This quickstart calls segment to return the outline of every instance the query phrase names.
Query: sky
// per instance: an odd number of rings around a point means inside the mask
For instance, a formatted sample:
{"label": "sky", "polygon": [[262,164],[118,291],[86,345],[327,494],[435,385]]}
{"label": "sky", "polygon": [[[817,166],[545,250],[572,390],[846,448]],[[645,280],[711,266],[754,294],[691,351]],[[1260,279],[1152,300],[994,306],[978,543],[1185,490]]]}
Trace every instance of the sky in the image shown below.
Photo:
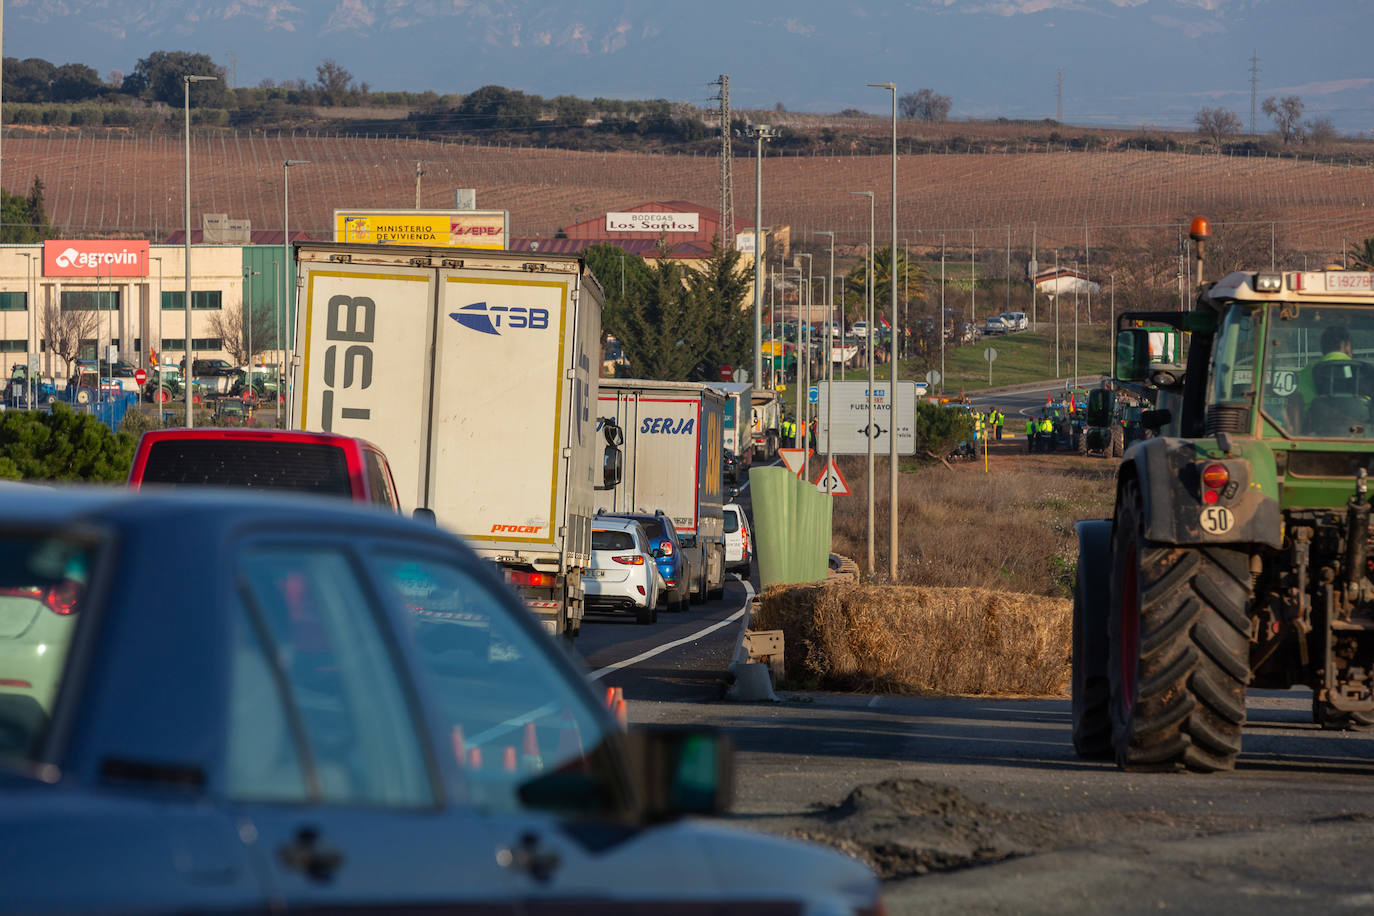
{"label": "sky", "polygon": [[[1063,121],[1085,126],[1189,128],[1201,107],[1225,107],[1250,123],[1252,55],[1258,56],[1257,97],[1299,95],[1306,119],[1327,118],[1344,134],[1374,137],[1374,54],[1369,53],[1368,0],[793,0],[703,0],[674,4],[645,0],[11,0],[4,4],[4,55],[90,64],[102,75],[129,71],[153,50],[184,50],[209,54],[239,87],[300,78],[313,83],[316,65],[331,58],[373,89],[462,93],[492,83],[551,97],[663,98],[711,107],[716,76],[730,74],[733,107],[828,113],[852,107],[880,114],[890,110],[890,96],[868,82],[896,82],[900,93],[929,88],[952,99],[950,119],[1038,119],[1056,116],[1061,70]],[[1257,129],[1272,126],[1257,110]]]}

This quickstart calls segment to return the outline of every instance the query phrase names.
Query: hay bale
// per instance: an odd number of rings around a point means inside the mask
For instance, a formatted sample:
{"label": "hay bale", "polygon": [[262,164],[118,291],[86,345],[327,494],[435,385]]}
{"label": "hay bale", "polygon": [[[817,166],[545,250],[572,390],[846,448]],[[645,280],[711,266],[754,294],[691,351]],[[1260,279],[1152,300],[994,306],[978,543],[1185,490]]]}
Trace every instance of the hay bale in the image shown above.
{"label": "hay bale", "polygon": [[872,692],[999,696],[1062,696],[1067,694],[1071,648],[1071,601],[977,588],[944,588],[872,586],[834,582],[769,588],[764,594],[754,627],[785,631],[787,674],[793,680],[815,680],[827,688]]}

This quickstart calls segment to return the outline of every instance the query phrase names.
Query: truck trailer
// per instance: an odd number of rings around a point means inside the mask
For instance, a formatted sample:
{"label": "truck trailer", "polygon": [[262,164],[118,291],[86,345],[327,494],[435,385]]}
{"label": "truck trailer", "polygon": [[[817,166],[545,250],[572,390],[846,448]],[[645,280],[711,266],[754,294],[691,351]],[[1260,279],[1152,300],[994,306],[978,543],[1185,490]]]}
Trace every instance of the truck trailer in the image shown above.
{"label": "truck trailer", "polygon": [[611,483],[619,467],[616,429],[598,435],[598,360],[603,293],[583,261],[575,256],[352,243],[308,242],[295,244],[297,312],[290,419],[295,428],[357,436],[377,445],[389,458],[402,510],[416,510],[463,537],[501,570],[549,632],[573,637],[579,629],[584,607],[582,578],[590,566],[590,530],[597,488]]}
{"label": "truck trailer", "polygon": [[660,508],[672,519],[690,566],[689,595],[693,603],[724,596],[723,443],[725,394],[713,386],[699,383],[619,379],[601,379],[599,417],[615,421],[624,432],[624,468],[620,484],[598,494],[598,506],[610,513],[650,513]]}

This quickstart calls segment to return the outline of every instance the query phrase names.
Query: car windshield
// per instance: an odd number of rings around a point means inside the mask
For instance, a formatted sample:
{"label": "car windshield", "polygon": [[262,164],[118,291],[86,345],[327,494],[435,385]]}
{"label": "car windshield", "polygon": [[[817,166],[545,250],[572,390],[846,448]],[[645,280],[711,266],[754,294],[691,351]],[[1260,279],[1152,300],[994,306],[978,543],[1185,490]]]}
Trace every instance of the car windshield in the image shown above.
{"label": "car windshield", "polygon": [[83,605],[93,559],[93,548],[50,533],[0,533],[0,759],[36,760],[61,685],[68,649]]}
{"label": "car windshield", "polygon": [[739,530],[740,527],[739,518],[736,512],[731,509],[726,509],[724,513],[724,531],[727,533],[733,533]]}
{"label": "car windshield", "polygon": [[[1273,305],[1266,312],[1235,306],[1225,314],[1214,351],[1212,402],[1248,409],[1255,399],[1266,417],[1289,436],[1348,439],[1374,438],[1374,310],[1358,307]],[[1264,337],[1264,362],[1261,383],[1256,391],[1254,369],[1262,333]],[[1260,327],[1263,316],[1267,328]]]}

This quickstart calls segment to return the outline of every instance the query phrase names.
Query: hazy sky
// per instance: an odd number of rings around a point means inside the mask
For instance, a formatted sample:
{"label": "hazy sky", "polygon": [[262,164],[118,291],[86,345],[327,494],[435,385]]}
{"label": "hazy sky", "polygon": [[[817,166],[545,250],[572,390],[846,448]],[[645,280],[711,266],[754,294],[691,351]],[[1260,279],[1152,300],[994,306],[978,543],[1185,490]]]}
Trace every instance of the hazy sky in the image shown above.
{"label": "hazy sky", "polygon": [[1188,127],[1200,107],[1225,106],[1250,123],[1251,54],[1258,54],[1258,97],[1300,95],[1308,118],[1329,117],[1343,133],[1374,132],[1374,80],[1367,0],[791,0],[787,2],[710,0],[671,4],[648,0],[179,0],[8,0],[4,20],[5,56],[86,62],[102,73],[125,71],[155,49],[205,52],[231,72],[238,86],[300,78],[313,82],[317,63],[332,57],[372,88],[462,93],[491,82],[540,94],[678,99],[708,106],[715,76],[730,73],[735,107],[785,107],[795,111],[887,110],[883,91],[864,87],[866,82],[895,81],[902,92],[928,87],[953,99],[952,118],[1039,118],[1055,116],[1057,71],[1062,68],[1064,121],[1091,125]]}

